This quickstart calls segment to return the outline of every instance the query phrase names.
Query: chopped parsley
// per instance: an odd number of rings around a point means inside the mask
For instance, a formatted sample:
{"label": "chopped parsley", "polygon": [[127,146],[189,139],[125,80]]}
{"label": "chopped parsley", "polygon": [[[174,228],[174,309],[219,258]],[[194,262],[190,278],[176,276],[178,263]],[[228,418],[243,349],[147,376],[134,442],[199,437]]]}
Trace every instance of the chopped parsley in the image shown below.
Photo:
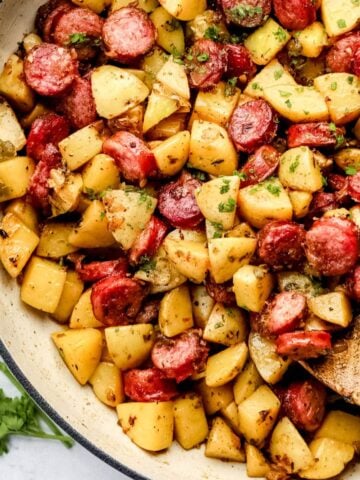
{"label": "chopped parsley", "polygon": [[289,167],[289,171],[292,173],[294,173],[300,164],[300,160],[299,162],[300,157],[298,155],[295,160],[291,163]]}
{"label": "chopped parsley", "polygon": [[204,38],[209,39],[215,41],[219,41],[220,39],[220,28],[215,25],[211,25],[205,30],[204,37]]}
{"label": "chopped parsley", "polygon": [[220,192],[222,194],[228,193],[230,189],[230,180],[226,179],[223,179],[223,185],[221,185]]}
{"label": "chopped parsley", "polygon": [[251,85],[251,88],[255,90],[262,90],[262,89],[258,83],[257,82],[253,82]]}
{"label": "chopped parsley", "polygon": [[209,54],[207,53],[200,53],[202,54],[198,54],[196,58],[197,58],[197,59],[200,63],[204,63],[208,61],[209,59]]}
{"label": "chopped parsley", "polygon": [[148,257],[145,256],[141,258],[142,262],[140,268],[140,270],[145,272],[148,273],[155,269],[157,264],[155,260],[148,260]]}
{"label": "chopped parsley", "polygon": [[352,85],[354,80],[354,76],[348,76],[347,78],[347,82],[351,85]]}
{"label": "chopped parsley", "polygon": [[285,103],[289,109],[292,107],[292,104],[290,100],[288,98],[285,102]]}
{"label": "chopped parsley", "polygon": [[234,199],[233,198],[229,198],[226,202],[223,202],[219,203],[218,208],[219,212],[223,213],[227,213],[232,212],[234,211],[236,207],[236,203]]}
{"label": "chopped parsley", "polygon": [[98,46],[100,45],[100,39],[98,38],[93,38],[89,37],[84,33],[78,32],[69,35],[69,39],[67,43],[67,45],[76,47],[79,46],[87,45]]}
{"label": "chopped parsley", "polygon": [[290,92],[287,92],[280,90],[279,91],[280,96],[286,98],[292,95]]}
{"label": "chopped parsley", "polygon": [[181,26],[180,22],[177,19],[173,18],[170,20],[166,21],[164,25],[163,25],[165,30],[168,32],[172,32],[179,29]]}
{"label": "chopped parsley", "polygon": [[267,188],[268,192],[275,196],[279,196],[281,192],[281,187],[279,185],[275,185],[271,183],[269,183],[266,186],[266,190]]}
{"label": "chopped parsley", "polygon": [[356,170],[355,166],[350,166],[346,167],[345,171],[346,175],[352,176],[356,174],[357,172],[357,168]]}
{"label": "chopped parsley", "polygon": [[273,33],[275,37],[279,42],[283,42],[286,41],[287,37],[287,33],[286,32],[283,28],[279,26],[277,30],[274,32]]}
{"label": "chopped parsley", "polygon": [[224,93],[225,97],[233,96],[234,95],[236,91],[236,87],[238,78],[237,77],[233,77],[229,79],[228,79],[226,84],[225,87]]}
{"label": "chopped parsley", "polygon": [[346,28],[347,25],[345,20],[343,19],[338,19],[337,24],[339,28]]}
{"label": "chopped parsley", "polygon": [[250,5],[240,5],[238,6],[237,6],[227,10],[227,12],[232,18],[236,20],[240,20],[240,21],[248,17],[253,17],[256,15],[262,15],[263,11],[262,7],[256,6],[255,7]]}
{"label": "chopped parsley", "polygon": [[335,123],[331,122],[329,125],[329,128],[330,132],[336,132],[336,127]]}
{"label": "chopped parsley", "polygon": [[234,170],[233,175],[239,177],[241,181],[242,180],[246,180],[247,178],[247,177],[246,173],[237,171],[235,171]]}
{"label": "chopped parsley", "polygon": [[330,88],[333,92],[334,91],[337,89],[337,82],[332,82],[330,86]]}
{"label": "chopped parsley", "polygon": [[275,80],[279,80],[283,75],[284,71],[279,69],[280,70],[276,70],[274,73],[274,78]]}
{"label": "chopped parsley", "polygon": [[322,182],[323,187],[326,187],[328,184],[326,177],[325,178],[322,174],[321,176]]}

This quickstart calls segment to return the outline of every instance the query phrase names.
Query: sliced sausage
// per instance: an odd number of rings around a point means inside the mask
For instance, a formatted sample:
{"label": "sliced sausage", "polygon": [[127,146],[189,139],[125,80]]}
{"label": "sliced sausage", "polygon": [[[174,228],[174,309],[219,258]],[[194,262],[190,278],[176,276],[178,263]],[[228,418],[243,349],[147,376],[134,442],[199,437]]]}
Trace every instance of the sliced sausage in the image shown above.
{"label": "sliced sausage", "polygon": [[27,56],[25,61],[24,68],[25,78],[28,85],[40,95],[47,96],[59,95],[69,88],[78,74],[76,55],[72,51],[56,45],[48,43],[45,43],[33,48]]}
{"label": "sliced sausage", "polygon": [[326,397],[326,389],[321,383],[314,379],[310,378],[309,379],[290,383],[280,395],[282,409],[294,424],[297,428],[310,432],[317,430],[320,426],[325,415]]}
{"label": "sliced sausage", "polygon": [[359,76],[360,76],[360,48],[358,48],[355,53],[354,55],[353,70],[354,75]]}
{"label": "sliced sausage", "polygon": [[27,155],[37,161],[41,159],[42,155],[47,144],[51,143],[57,147],[58,143],[70,134],[69,122],[63,117],[54,113],[50,113],[36,119],[32,124],[27,140]]}
{"label": "sliced sausage", "polygon": [[322,215],[327,211],[335,209],[338,207],[337,199],[335,193],[323,192],[315,192],[309,208],[308,218],[313,219],[314,217],[318,217]]}
{"label": "sliced sausage", "polygon": [[135,322],[139,324],[156,322],[158,319],[159,312],[160,306],[160,300],[154,299],[146,301],[145,302],[142,307],[141,310],[136,317]]}
{"label": "sliced sausage", "polygon": [[70,3],[66,0],[49,0],[49,1],[40,6],[37,10],[35,18],[35,26],[38,33],[42,35],[43,33],[45,23],[49,16],[53,11],[55,9],[60,5],[64,4],[68,4]]}
{"label": "sliced sausage", "polygon": [[291,148],[302,146],[317,147],[334,147],[337,143],[337,137],[344,134],[344,129],[336,127],[332,129],[330,124],[326,122],[312,122],[314,123],[296,124],[292,125],[288,130],[287,135],[287,139],[288,147]]}
{"label": "sliced sausage", "polygon": [[227,56],[226,49],[220,44],[208,39],[200,39],[193,45],[186,57],[186,66],[189,73],[189,78],[191,87],[203,90],[211,89],[213,87],[219,82],[227,67]]}
{"label": "sliced sausage", "polygon": [[112,275],[101,280],[92,286],[91,301],[95,317],[102,323],[107,326],[118,325],[126,325],[134,322],[136,317],[140,310],[142,302],[148,292],[143,283],[136,279],[128,278],[122,273]]}
{"label": "sliced sausage", "polygon": [[273,0],[273,3],[275,14],[281,25],[285,28],[291,30],[301,30],[313,23],[316,19],[316,3],[312,0]]}
{"label": "sliced sausage", "polygon": [[259,233],[258,240],[258,255],[262,261],[277,270],[284,269],[291,269],[300,264],[304,260],[305,256],[304,248],[305,242],[305,232],[302,226],[296,223],[289,221],[270,221]]}
{"label": "sliced sausage", "polygon": [[359,252],[357,228],[354,223],[348,219],[336,217],[323,218],[315,222],[311,228],[306,234],[306,256],[311,266],[317,271],[323,275],[328,276],[333,276],[346,274],[355,266]]}
{"label": "sliced sausage", "polygon": [[170,339],[164,337],[157,341],[154,346],[152,352],[152,358],[153,364],[163,372],[167,378],[175,379],[177,383],[181,382],[197,372],[202,370],[207,360],[209,350],[205,341],[202,339],[198,330],[190,330]]}
{"label": "sliced sausage", "polygon": [[220,284],[215,283],[209,276],[206,281],[206,290],[210,297],[218,303],[221,303],[227,306],[232,306],[236,305],[236,300],[235,295],[233,291],[233,287],[232,280],[226,283]]}
{"label": "sliced sausage", "polygon": [[342,72],[353,73],[357,75],[358,64],[360,52],[360,32],[358,31],[345,36],[336,42],[329,51],[326,57],[327,68],[333,72]]}
{"label": "sliced sausage", "polygon": [[97,113],[94,99],[92,94],[91,83],[87,78],[76,77],[71,87],[71,90],[63,96],[57,100],[57,110],[65,115],[74,129],[80,129],[96,121],[97,117]]}
{"label": "sliced sausage", "polygon": [[148,177],[156,175],[157,171],[157,166],[154,155],[145,143],[145,142],[130,132],[120,131],[104,141],[103,148],[103,152],[113,157],[120,170],[120,171],[125,179],[131,182],[138,182],[141,186],[145,184]]}
{"label": "sliced sausage", "polygon": [[173,226],[177,228],[182,228],[189,229],[196,228],[202,222],[204,218],[199,208],[195,198],[195,190],[201,186],[201,182],[190,175],[189,173],[183,172],[179,179],[168,183],[160,189],[158,199],[158,207],[160,212],[169,222]]}
{"label": "sliced sausage", "polygon": [[248,83],[253,77],[256,73],[256,66],[251,59],[250,54],[246,47],[244,45],[236,44],[228,44],[225,46],[227,53],[227,57],[228,61],[227,66],[227,75],[230,77],[240,77],[241,83]]}
{"label": "sliced sausage", "polygon": [[360,266],[356,266],[352,272],[347,276],[346,283],[346,289],[349,296],[353,299],[358,302],[360,301]]}
{"label": "sliced sausage", "polygon": [[76,271],[84,282],[96,282],[106,277],[116,274],[121,274],[125,275],[128,271],[128,263],[126,257],[116,260],[100,261],[96,261],[84,264],[81,260],[75,263],[75,269]]}
{"label": "sliced sausage", "polygon": [[289,357],[294,360],[299,360],[319,357],[328,353],[331,348],[331,336],[328,332],[322,331],[308,331],[306,332],[300,331],[285,333],[278,336],[276,340],[276,350],[279,355]]}
{"label": "sliced sausage", "polygon": [[326,176],[328,186],[331,191],[335,193],[335,199],[340,205],[346,202],[349,198],[348,186],[349,182],[349,178],[339,174],[331,173]]}
{"label": "sliced sausage", "polygon": [[167,227],[164,222],[163,222],[155,216],[152,216],[149,222],[143,231],[139,236],[132,247],[131,250],[129,259],[131,264],[136,264],[140,261],[143,256],[149,258],[154,255],[160,246],[167,232]]}
{"label": "sliced sausage", "polygon": [[53,2],[55,7],[50,11],[43,24],[43,28],[37,31],[42,34],[44,41],[49,43],[53,43],[53,34],[55,29],[58,22],[64,14],[72,10],[75,6],[71,3],[66,1]]}
{"label": "sliced sausage", "polygon": [[103,29],[103,40],[107,50],[106,53],[107,56],[122,63],[129,63],[150,51],[155,42],[156,36],[156,29],[146,13],[142,10],[134,7],[126,7],[120,9],[109,15],[104,24]]}
{"label": "sliced sausage", "polygon": [[233,23],[238,26],[250,28],[260,26],[267,18],[271,11],[271,0],[221,0],[221,5],[225,14],[228,23]]}
{"label": "sliced sausage", "polygon": [[307,303],[305,295],[292,291],[285,291],[276,295],[275,297],[266,309],[265,316],[266,327],[269,333],[273,335],[278,335],[292,331],[299,327],[306,315],[307,309]]}
{"label": "sliced sausage", "polygon": [[278,128],[277,117],[275,113],[270,106],[265,100],[260,99],[247,102],[237,107],[234,112],[230,120],[229,129],[229,133],[234,143],[237,150],[247,153],[253,153],[258,148],[266,144],[271,143],[275,136]]}
{"label": "sliced sausage", "polygon": [[360,202],[360,172],[357,172],[355,175],[351,176],[348,180],[348,193],[353,201],[356,202]]}
{"label": "sliced sausage", "polygon": [[240,188],[243,188],[247,186],[256,184],[263,181],[274,173],[278,166],[281,155],[280,152],[270,145],[264,145],[256,150],[254,154],[250,156],[248,160],[241,170],[243,177],[241,179]]}
{"label": "sliced sausage", "polygon": [[133,369],[124,373],[124,390],[127,397],[134,401],[141,402],[163,402],[171,400],[178,394],[175,381],[167,378],[162,371],[156,368],[143,369],[145,370]]}

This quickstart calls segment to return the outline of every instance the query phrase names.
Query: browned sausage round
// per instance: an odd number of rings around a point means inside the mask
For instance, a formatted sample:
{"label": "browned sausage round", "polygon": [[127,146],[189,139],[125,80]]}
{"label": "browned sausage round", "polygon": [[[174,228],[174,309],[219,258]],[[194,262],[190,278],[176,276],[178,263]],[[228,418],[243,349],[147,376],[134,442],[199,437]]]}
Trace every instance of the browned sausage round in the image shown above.
{"label": "browned sausage round", "polygon": [[252,154],[258,148],[266,144],[271,143],[275,136],[278,129],[277,116],[265,100],[260,99],[247,102],[237,107],[234,112],[230,120],[229,129],[229,133],[234,143],[237,150]]}
{"label": "browned sausage round", "polygon": [[46,145],[50,143],[57,146],[59,142],[69,135],[70,131],[68,121],[63,117],[53,113],[50,113],[36,119],[32,124],[27,140],[27,155],[37,161],[40,160]]}
{"label": "browned sausage round", "polygon": [[33,48],[27,56],[25,61],[24,68],[25,78],[28,85],[40,95],[47,96],[59,95],[69,88],[78,74],[76,54],[72,51],[56,45],[48,43],[45,43]]}
{"label": "browned sausage round", "polygon": [[316,3],[312,0],[273,0],[273,3],[275,14],[281,25],[285,28],[291,30],[301,30],[316,21]]}
{"label": "browned sausage round", "polygon": [[233,285],[231,281],[222,284],[218,284],[213,281],[209,276],[206,280],[206,289],[208,294],[212,298],[218,303],[222,303],[227,306],[231,306],[236,305],[235,295],[233,291]]}
{"label": "browned sausage round", "polygon": [[307,432],[312,432],[318,429],[322,422],[325,413],[326,395],[326,389],[322,384],[314,379],[310,378],[306,380],[293,382],[285,388],[280,397],[285,415],[289,417],[296,427]]}
{"label": "browned sausage round", "polygon": [[285,291],[276,295],[275,297],[265,310],[265,321],[268,332],[273,335],[277,335],[292,331],[299,327],[307,312],[307,303],[306,298],[302,293],[291,291]]}
{"label": "browned sausage round", "polygon": [[221,5],[225,14],[227,22],[235,24],[244,27],[252,28],[260,25],[264,22],[271,12],[271,0],[221,0]]}
{"label": "browned sausage round", "polygon": [[337,137],[343,135],[345,131],[341,128],[331,128],[330,124],[326,122],[312,122],[314,123],[296,124],[292,125],[288,130],[287,135],[288,148],[292,148],[300,146],[319,147],[332,147],[337,145]]}
{"label": "browned sausage round", "polygon": [[333,72],[341,72],[354,73],[357,75],[358,64],[360,53],[360,32],[358,31],[345,36],[336,42],[329,51],[326,58],[327,68]]}
{"label": "browned sausage round", "polygon": [[354,268],[354,269],[347,277],[346,282],[346,286],[347,292],[349,296],[350,297],[358,302],[360,301],[360,267],[359,265]]}
{"label": "browned sausage round", "polygon": [[95,317],[102,323],[107,326],[116,325],[125,325],[130,323],[134,323],[136,316],[140,310],[142,302],[146,295],[147,290],[143,283],[135,279],[128,278],[122,274],[116,274],[105,278],[96,283],[92,288],[91,299],[93,309]]}
{"label": "browned sausage round", "polygon": [[309,208],[308,219],[312,219],[320,216],[327,211],[335,209],[338,207],[337,199],[335,193],[323,192],[315,192]]}
{"label": "browned sausage round", "polygon": [[152,299],[150,300],[146,300],[142,306],[141,310],[136,317],[135,322],[139,324],[156,322],[158,319],[159,312],[160,306],[160,300],[156,299]]}
{"label": "browned sausage round", "polygon": [[145,370],[133,369],[124,373],[124,390],[127,397],[134,401],[141,402],[161,402],[168,401],[175,397],[178,394],[175,381],[167,378],[162,371],[156,368],[143,369]]}
{"label": "browned sausage round", "polygon": [[75,269],[76,271],[84,282],[96,282],[102,279],[111,275],[117,274],[121,274],[125,275],[128,271],[128,263],[125,257],[117,260],[99,261],[94,261],[84,265],[81,260],[75,263]]}
{"label": "browned sausage round", "polygon": [[349,272],[355,265],[359,254],[358,237],[357,230],[353,222],[344,218],[330,217],[332,218],[323,218],[315,222],[311,228],[306,234],[306,255],[311,266],[322,275],[329,276],[343,275]]}
{"label": "browned sausage round", "polygon": [[106,54],[111,58],[123,63],[129,63],[151,50],[155,42],[156,36],[156,29],[146,13],[142,10],[134,7],[124,7],[109,15],[105,21],[103,28],[103,40],[107,49]]}
{"label": "browned sausage round", "polygon": [[113,157],[117,164],[123,177],[130,182],[137,182],[141,185],[145,184],[148,177],[156,175],[157,171],[157,166],[154,155],[145,143],[145,142],[130,132],[120,131],[104,141],[103,148],[103,152]]}
{"label": "browned sausage round", "polygon": [[348,180],[348,192],[350,196],[354,202],[360,202],[360,172],[357,172],[355,175],[351,176]]}
{"label": "browned sausage round", "polygon": [[148,258],[152,257],[160,246],[167,232],[167,226],[161,220],[154,216],[153,215],[146,227],[138,237],[131,249],[130,255],[129,259],[131,264],[137,264],[143,257]]}
{"label": "browned sausage round", "polygon": [[331,348],[331,336],[328,332],[322,331],[297,331],[295,332],[285,333],[278,336],[276,340],[276,350],[279,355],[289,357],[294,360],[299,360],[318,357],[327,354]]}
{"label": "browned sausage round", "polygon": [[42,34],[44,41],[51,43],[53,42],[53,34],[55,29],[58,22],[64,14],[72,10],[74,6],[71,2],[59,0],[61,1],[49,2],[50,6],[49,7],[48,15],[44,18],[41,29],[38,29],[39,33]]}
{"label": "browned sausage round", "polygon": [[305,233],[304,228],[295,222],[278,220],[269,222],[259,233],[258,242],[258,253],[261,260],[275,269],[289,269],[293,268],[303,261],[305,257],[304,253]]}
{"label": "browned sausage round", "polygon": [[158,207],[160,212],[169,222],[173,226],[179,228],[195,228],[202,222],[204,218],[199,208],[195,198],[195,190],[201,186],[201,182],[190,175],[189,173],[183,172],[179,179],[164,185],[160,190],[158,198]]}
{"label": "browned sausage round", "polygon": [[360,48],[358,48],[355,53],[354,55],[353,72],[355,75],[360,76]]}
{"label": "browned sausage round", "polygon": [[208,348],[205,341],[202,339],[198,330],[189,330],[171,339],[164,337],[156,342],[152,351],[152,358],[153,364],[163,372],[167,378],[172,378],[179,382],[183,381],[195,373],[200,371],[204,368],[208,355]]}
{"label": "browned sausage round", "polygon": [[220,44],[208,39],[202,39],[195,42],[186,57],[186,65],[189,72],[190,85],[201,90],[206,90],[215,86],[220,80],[226,69],[227,63],[227,56],[226,49]]}
{"label": "browned sausage round", "polygon": [[38,33],[42,35],[43,33],[45,23],[50,14],[52,13],[54,9],[63,4],[68,4],[70,3],[66,0],[49,0],[49,1],[40,6],[37,10],[35,18],[35,26]]}
{"label": "browned sausage round", "polygon": [[264,145],[256,150],[254,154],[250,156],[247,162],[241,170],[242,175],[240,188],[243,188],[247,186],[256,184],[263,181],[274,173],[278,166],[281,154],[280,152],[270,145]]}
{"label": "browned sausage round", "polygon": [[250,54],[246,47],[243,45],[228,44],[224,47],[226,48],[228,61],[227,68],[227,72],[226,72],[229,77],[240,77],[241,83],[246,83],[250,81],[256,73],[256,67],[251,59]]}

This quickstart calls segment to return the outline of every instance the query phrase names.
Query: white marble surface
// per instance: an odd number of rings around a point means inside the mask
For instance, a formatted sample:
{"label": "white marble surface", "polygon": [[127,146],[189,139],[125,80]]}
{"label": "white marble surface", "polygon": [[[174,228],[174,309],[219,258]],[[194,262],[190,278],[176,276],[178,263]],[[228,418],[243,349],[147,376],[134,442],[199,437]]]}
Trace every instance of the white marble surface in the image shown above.
{"label": "white marble surface", "polygon": [[[115,470],[100,460],[78,444],[70,449],[65,448],[60,442],[54,441],[16,437],[11,440],[9,453],[0,457],[0,478],[8,480],[42,480],[47,478],[53,480],[77,480],[81,479],[92,480],[129,480],[128,477]],[[0,372],[0,387],[10,396],[15,396],[18,392]]]}

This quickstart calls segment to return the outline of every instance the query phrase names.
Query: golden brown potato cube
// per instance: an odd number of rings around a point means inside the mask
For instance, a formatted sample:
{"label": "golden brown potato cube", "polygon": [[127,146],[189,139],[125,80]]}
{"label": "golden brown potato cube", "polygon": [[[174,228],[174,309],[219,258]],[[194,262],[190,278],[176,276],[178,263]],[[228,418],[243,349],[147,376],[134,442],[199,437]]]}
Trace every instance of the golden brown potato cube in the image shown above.
{"label": "golden brown potato cube", "polygon": [[95,314],[94,316],[91,300],[91,294],[92,290],[91,288],[82,293],[82,294],[74,306],[70,319],[69,327],[74,329],[83,328],[97,328],[104,327],[102,323],[96,319]]}
{"label": "golden brown potato cube", "polygon": [[288,193],[293,208],[294,216],[297,218],[303,218],[308,214],[311,203],[313,198],[313,194],[311,193],[298,190],[289,190]]}
{"label": "golden brown potato cube", "polygon": [[162,121],[170,116],[179,110],[180,106],[179,99],[175,95],[171,96],[166,95],[158,93],[153,90],[149,97],[146,110],[145,111],[143,125],[143,133],[145,133],[156,126]]}
{"label": "golden brown potato cube", "polygon": [[351,304],[345,293],[340,291],[338,292],[333,292],[308,299],[308,304],[310,311],[323,320],[345,328],[349,325],[352,319],[352,311]]}
{"label": "golden brown potato cube", "polygon": [[155,46],[150,52],[143,57],[140,63],[140,67],[145,73],[145,77],[144,82],[149,89],[151,89],[153,85],[156,80],[156,76],[168,59],[168,55],[164,51],[162,48]]}
{"label": "golden brown potato cube", "polygon": [[[141,9],[148,13],[152,12],[159,4],[157,0],[138,0],[136,6]],[[110,0],[111,8],[111,12],[113,12],[120,9],[124,7],[131,6],[133,5],[133,0]],[[97,0],[95,1],[99,1],[101,0]]]}
{"label": "golden brown potato cube", "polygon": [[197,327],[204,329],[207,322],[213,309],[215,302],[209,295],[207,291],[205,286],[200,285],[196,285],[191,287],[192,308],[194,321]]}
{"label": "golden brown potato cube", "polygon": [[360,450],[360,417],[338,410],[333,410],[328,413],[319,429],[316,432],[314,438],[328,438],[349,444],[355,447],[358,453]]}
{"label": "golden brown potato cube", "polygon": [[23,199],[17,199],[9,203],[5,210],[6,213],[10,212],[17,216],[25,226],[31,230],[38,235],[39,231],[38,224],[38,219],[37,212],[34,207]]}
{"label": "golden brown potato cube", "polygon": [[266,476],[270,471],[270,467],[263,454],[258,448],[246,442],[245,446],[246,462],[246,467],[247,475],[251,478],[262,478]]}
{"label": "golden brown potato cube", "polygon": [[232,387],[230,383],[219,387],[209,387],[206,383],[204,378],[196,384],[196,388],[197,392],[201,395],[206,413],[208,415],[212,415],[230,404],[234,400]]}
{"label": "golden brown potato cube", "polygon": [[21,150],[26,144],[26,137],[14,112],[8,103],[0,96],[0,137],[3,142],[10,142],[14,146],[16,151]]}
{"label": "golden brown potato cube", "polygon": [[71,2],[80,7],[84,7],[89,9],[99,14],[100,13],[108,6],[111,5],[111,0],[71,0],[73,1]]}
{"label": "golden brown potato cube", "polygon": [[194,19],[198,15],[203,13],[206,9],[207,5],[206,0],[198,0],[195,2],[192,0],[160,0],[160,3],[166,11],[179,20],[186,21]]}
{"label": "golden brown potato cube", "polygon": [[89,195],[92,195],[100,193],[108,189],[115,189],[119,187],[120,175],[119,170],[114,161],[113,158],[105,154],[98,154],[88,162],[82,172],[83,184],[83,191]]}
{"label": "golden brown potato cube", "polygon": [[321,16],[327,32],[330,37],[338,36],[350,31],[358,24],[360,16],[360,6],[356,1],[350,0],[321,0]]}
{"label": "golden brown potato cube", "polygon": [[180,172],[180,171],[188,160],[190,145],[190,133],[187,131],[182,131],[170,137],[158,145],[152,150],[159,170],[162,174],[170,176]]}
{"label": "golden brown potato cube", "polygon": [[316,163],[313,153],[309,147],[302,146],[287,150],[281,157],[279,171],[279,178],[283,186],[302,191],[312,193],[321,189],[322,187],[322,177],[320,168]]}
{"label": "golden brown potato cube", "polygon": [[272,61],[268,63],[265,67],[261,69],[257,75],[250,81],[244,91],[245,95],[255,98],[264,98],[264,88],[276,86],[281,85],[296,85],[296,81],[291,75],[286,67],[283,67],[277,59],[273,59]]}
{"label": "golden brown potato cube", "polygon": [[30,179],[34,171],[35,167],[33,160],[28,157],[16,157],[0,163],[0,202],[7,201],[16,198],[22,197],[26,194]]}
{"label": "golden brown potato cube", "polygon": [[121,372],[113,363],[104,362],[100,362],[88,382],[92,385],[95,394],[99,400],[109,407],[114,407],[123,402],[125,398],[122,379]]}
{"label": "golden brown potato cube", "polygon": [[60,323],[65,323],[70,317],[72,313],[74,308],[82,294],[84,288],[84,284],[77,273],[77,272],[69,270],[68,269],[64,286],[56,311],[51,316]]}
{"label": "golden brown potato cube", "polygon": [[234,286],[233,288],[236,298],[237,305],[241,308],[255,312],[260,312],[271,292],[274,286],[274,279],[273,275],[269,273],[267,269],[261,266],[246,265],[242,267],[234,274],[233,279]]}
{"label": "golden brown potato cube", "polygon": [[218,387],[226,384],[233,380],[242,369],[248,357],[248,349],[245,341],[231,346],[209,357],[207,362],[205,379],[208,386],[213,387]]}
{"label": "golden brown potato cube", "polygon": [[35,100],[34,93],[25,81],[23,60],[13,53],[7,60],[1,73],[0,74],[0,94],[6,97],[9,102],[17,109],[24,112],[29,112],[34,106]]}
{"label": "golden brown potato cube", "polygon": [[31,112],[24,116],[20,119],[21,126],[24,128],[30,128],[33,122],[38,118],[48,113],[50,113],[50,110],[42,104],[41,103],[37,103],[34,107]]}
{"label": "golden brown potato cube", "polygon": [[308,26],[302,31],[295,32],[296,39],[300,43],[301,47],[301,54],[307,57],[314,58],[318,57],[322,53],[323,47],[328,45],[328,39],[326,31],[323,24],[317,21]]}
{"label": "golden brown potato cube", "polygon": [[176,20],[171,12],[160,6],[151,13],[150,18],[156,27],[157,35],[156,43],[167,52],[178,56],[183,54],[185,50],[185,41],[183,28],[181,23]]}
{"label": "golden brown potato cube", "polygon": [[246,339],[248,329],[245,317],[242,311],[235,307],[227,307],[220,303],[217,303],[212,310],[205,327],[203,335],[203,338],[208,341],[224,345],[229,346],[242,342]]}
{"label": "golden brown potato cube", "polygon": [[241,462],[245,462],[245,454],[242,448],[240,439],[220,417],[217,417],[213,420],[205,450],[205,455],[208,457]]}
{"label": "golden brown potato cube", "polygon": [[192,308],[190,294],[188,287],[184,285],[182,285],[166,293],[162,299],[160,305],[159,316],[159,320],[158,320],[161,333],[167,337],[172,337],[177,335],[192,327],[193,325]]}
{"label": "golden brown potato cube", "polygon": [[234,396],[236,404],[240,404],[250,396],[264,383],[262,378],[259,373],[253,361],[250,359],[243,369],[236,378],[233,386]]}
{"label": "golden brown potato cube", "polygon": [[182,447],[187,450],[195,447],[204,441],[208,433],[208,424],[201,397],[194,393],[190,393],[177,398],[174,402],[174,406],[175,438]]}
{"label": "golden brown potato cube", "polygon": [[30,50],[36,46],[41,45],[43,42],[40,36],[32,32],[26,35],[23,40],[23,47],[27,55],[30,51]]}
{"label": "golden brown potato cube", "polygon": [[175,62],[173,57],[171,55],[169,59],[157,74],[156,79],[172,92],[186,99],[190,100],[190,91],[188,79],[184,65]]}
{"label": "golden brown potato cube", "polygon": [[169,259],[180,273],[191,280],[196,283],[200,283],[204,281],[207,272],[209,268],[209,257],[208,250],[205,245],[194,241],[186,240],[174,240],[167,237],[164,242],[164,247]]}
{"label": "golden brown potato cube", "polygon": [[45,224],[40,235],[40,241],[36,252],[37,256],[53,258],[56,259],[67,255],[77,250],[77,248],[69,243],[69,236],[73,231],[76,224],[66,223],[48,222],[50,223]]}
{"label": "golden brown potato cube", "polygon": [[240,436],[241,434],[239,427],[238,409],[237,404],[233,401],[228,405],[220,410],[220,412],[222,416],[225,421],[236,434]]}

